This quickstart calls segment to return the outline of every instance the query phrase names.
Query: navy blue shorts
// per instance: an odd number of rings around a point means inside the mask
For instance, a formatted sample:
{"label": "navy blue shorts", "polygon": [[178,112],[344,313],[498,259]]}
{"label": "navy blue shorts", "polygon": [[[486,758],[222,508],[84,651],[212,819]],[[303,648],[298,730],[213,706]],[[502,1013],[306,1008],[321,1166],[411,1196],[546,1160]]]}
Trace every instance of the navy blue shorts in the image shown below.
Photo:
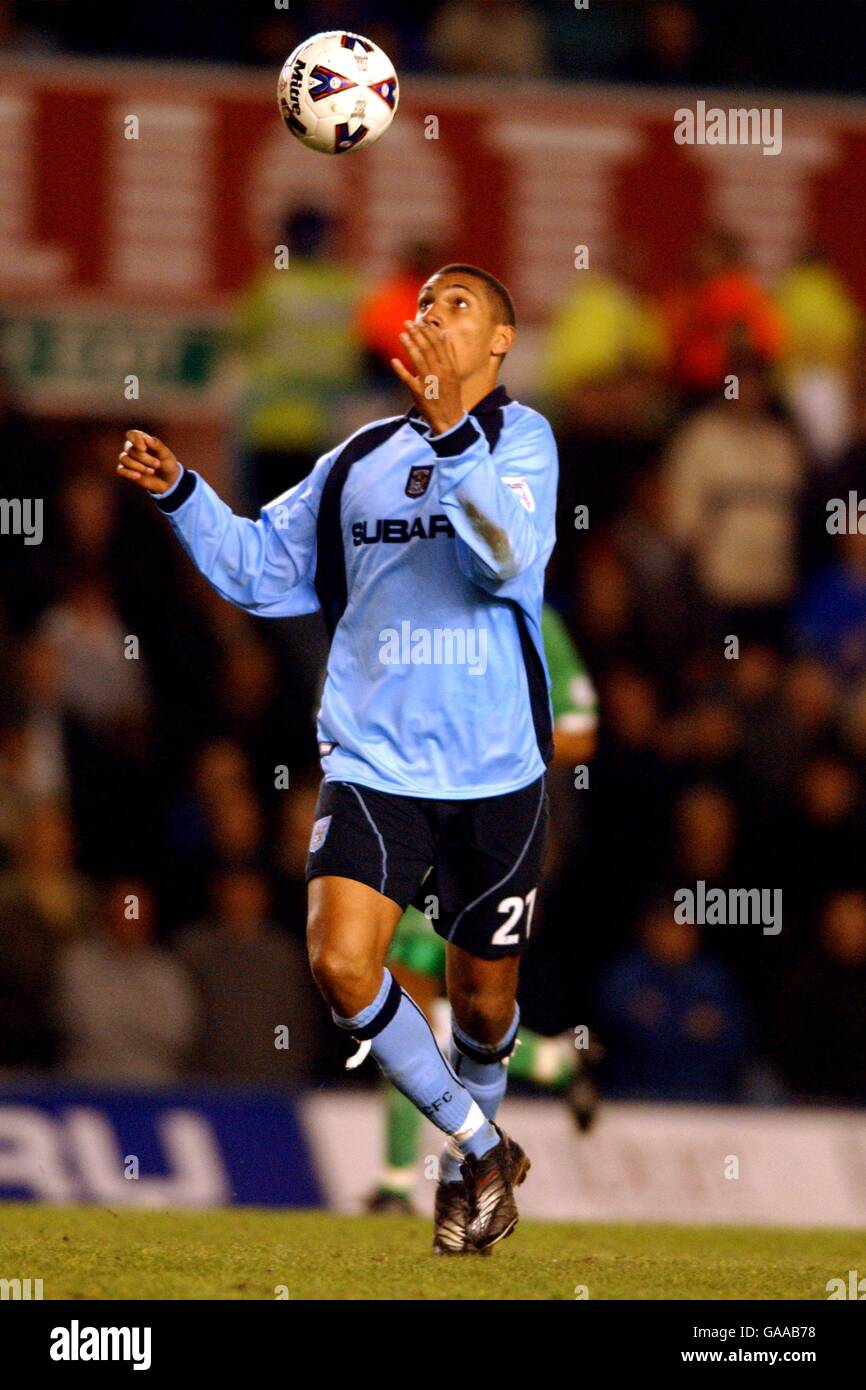
{"label": "navy blue shorts", "polygon": [[437,933],[473,955],[490,960],[523,953],[530,939],[549,821],[549,801],[544,774],[527,787],[497,796],[468,800],[431,800],[380,792],[353,783],[332,781],[321,784],[306,869],[306,879],[331,874],[362,882],[406,909],[411,904],[427,913]]}

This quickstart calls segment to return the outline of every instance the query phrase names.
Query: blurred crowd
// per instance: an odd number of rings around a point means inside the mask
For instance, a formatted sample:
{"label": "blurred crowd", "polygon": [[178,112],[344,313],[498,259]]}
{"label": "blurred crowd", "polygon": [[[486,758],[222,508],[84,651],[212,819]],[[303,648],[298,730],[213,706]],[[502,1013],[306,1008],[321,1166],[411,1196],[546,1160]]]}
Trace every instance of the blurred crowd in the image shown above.
{"label": "blurred crowd", "polygon": [[[642,279],[639,249],[622,244],[619,269],[585,271],[544,330],[532,399],[555,423],[563,477],[548,590],[599,686],[602,731],[587,787],[562,771],[552,776],[556,806],[539,930],[520,984],[525,1023],[548,1035],[588,1022],[605,1046],[601,1087],[612,1097],[866,1103],[866,517],[859,528],[858,498],[866,498],[866,349],[861,306],[817,245],[768,286],[759,283],[732,239],[718,233],[700,241],[682,285],[660,297]],[[318,616],[282,624],[252,620],[199,581],[150,499],[118,484],[112,468],[123,438],[104,420],[64,423],[29,416],[0,380],[0,445],[7,498],[42,498],[44,537],[36,546],[4,525],[0,549],[0,1070],[145,1084],[202,1079],[281,1086],[339,1077],[344,1050],[311,983],[304,956],[304,863],[319,783],[314,718],[327,648]],[[863,92],[857,6],[791,4],[616,0],[445,0],[408,10],[391,0],[367,0],[361,26],[403,70],[486,79],[549,78]],[[333,435],[348,395],[361,420],[406,408],[389,366],[403,318],[413,316],[418,284],[446,252],[420,242],[374,287],[334,257],[331,226],[310,208],[294,208],[283,231],[292,252],[292,277],[263,272],[239,304],[229,344],[246,381],[235,425],[235,495],[249,512],[303,477]],[[345,4],[154,0],[145,6],[94,6],[74,0],[0,0],[0,57],[102,56],[238,63],[274,71],[300,39],[347,23]],[[782,891],[782,930],[677,921],[674,893],[696,885]]]}
{"label": "blurred crowd", "polygon": [[863,92],[864,78],[860,60],[861,18],[858,5],[841,0],[823,0],[817,5],[797,3],[794,23],[790,0],[559,0],[431,0],[407,7],[401,0],[365,0],[362,18],[341,0],[148,0],[132,5],[93,5],[90,0],[0,0],[0,54],[43,56],[63,54],[235,63],[278,69],[296,44],[311,34],[355,24],[388,52],[399,72],[434,72],[466,77],[567,79]]}
{"label": "blurred crowd", "polygon": [[[586,786],[561,773],[538,938],[526,961],[521,998],[526,1024],[548,1035],[588,1022],[606,1046],[602,1085],[609,1096],[866,1104],[866,526],[855,505],[866,493],[866,389],[862,308],[818,246],[810,247],[771,287],[761,285],[728,235],[702,237],[685,281],[660,299],[645,286],[638,256],[623,256],[622,272],[585,272],[543,331],[534,400],[555,422],[561,465],[558,535],[547,592],[578,644],[601,694],[600,740]],[[44,498],[44,540],[4,534],[0,548],[0,1068],[150,1084],[191,1077],[279,1085],[339,1076],[343,1050],[305,967],[303,871],[318,782],[313,716],[327,648],[319,618],[264,623],[225,603],[197,577],[151,500],[118,482],[112,470],[123,436],[103,421],[60,424],[27,416],[6,385],[0,392],[0,437],[8,497]],[[265,271],[238,307],[232,349],[244,365],[248,390],[237,426],[237,486],[250,508],[304,476],[333,433],[337,393],[350,392],[371,416],[406,409],[386,361],[435,253],[412,245],[384,282],[369,287],[329,252],[330,225],[310,209],[294,208],[285,229],[304,294],[287,306],[281,277]],[[782,890],[782,930],[676,921],[674,893],[703,881],[707,887]]]}
{"label": "blurred crowd", "polygon": [[[690,278],[660,302],[641,290],[637,272],[587,281],[561,308],[548,334],[547,402],[556,422],[562,473],[558,535],[548,586],[599,685],[603,722],[577,854],[564,854],[553,894],[559,939],[572,943],[570,981],[580,982],[584,1012],[598,1023],[608,1047],[607,1082],[611,1095],[866,1101],[863,1007],[866,1002],[866,866],[863,861],[866,743],[866,525],[854,508],[866,485],[866,389],[862,315],[853,295],[815,246],[767,289],[752,275],[732,238],[716,233],[697,244]],[[751,925],[692,925],[672,919],[675,890],[699,884],[782,891],[782,931]]]}

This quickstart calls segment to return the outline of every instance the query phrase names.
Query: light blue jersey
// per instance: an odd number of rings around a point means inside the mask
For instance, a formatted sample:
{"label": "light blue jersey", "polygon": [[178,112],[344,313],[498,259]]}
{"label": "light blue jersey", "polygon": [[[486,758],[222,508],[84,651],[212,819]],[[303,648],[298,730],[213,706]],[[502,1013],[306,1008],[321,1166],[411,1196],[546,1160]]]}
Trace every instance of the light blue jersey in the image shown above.
{"label": "light blue jersey", "polygon": [[325,780],[350,781],[385,792],[436,799],[472,799],[520,789],[540,776],[551,756],[551,705],[541,632],[544,571],[555,540],[556,448],[549,424],[541,414],[512,400],[500,385],[447,433],[434,437],[416,411],[370,424],[319,459],[308,478],[263,508],[258,522],[237,517],[202,478],[186,469],[171,491],[156,499],[197,567],[223,597],[261,616],[286,617],[322,610],[332,639],[317,728]]}

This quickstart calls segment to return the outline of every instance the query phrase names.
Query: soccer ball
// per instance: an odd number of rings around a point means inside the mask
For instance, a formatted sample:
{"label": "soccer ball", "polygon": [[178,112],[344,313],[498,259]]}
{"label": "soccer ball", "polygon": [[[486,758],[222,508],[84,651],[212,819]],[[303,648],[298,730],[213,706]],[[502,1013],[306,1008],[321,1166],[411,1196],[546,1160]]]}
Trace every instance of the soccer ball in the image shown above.
{"label": "soccer ball", "polygon": [[385,133],[397,111],[398,87],[393,65],[380,47],[360,35],[344,31],[333,31],[315,35],[299,45],[285,62],[278,82],[278,103],[282,117],[291,133],[309,148],[328,154],[342,154],[369,147]]}

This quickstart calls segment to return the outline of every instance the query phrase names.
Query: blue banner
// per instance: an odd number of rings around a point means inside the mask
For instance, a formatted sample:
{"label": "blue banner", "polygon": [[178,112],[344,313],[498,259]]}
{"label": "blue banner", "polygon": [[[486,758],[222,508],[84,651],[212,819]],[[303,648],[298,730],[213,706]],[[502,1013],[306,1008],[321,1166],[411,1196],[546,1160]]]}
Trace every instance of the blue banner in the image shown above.
{"label": "blue banner", "polygon": [[199,1088],[137,1091],[32,1083],[0,1087],[0,1200],[35,1200],[113,1204],[138,1207],[243,1205],[305,1207],[323,1205],[322,1193],[294,1097],[266,1091]]}

